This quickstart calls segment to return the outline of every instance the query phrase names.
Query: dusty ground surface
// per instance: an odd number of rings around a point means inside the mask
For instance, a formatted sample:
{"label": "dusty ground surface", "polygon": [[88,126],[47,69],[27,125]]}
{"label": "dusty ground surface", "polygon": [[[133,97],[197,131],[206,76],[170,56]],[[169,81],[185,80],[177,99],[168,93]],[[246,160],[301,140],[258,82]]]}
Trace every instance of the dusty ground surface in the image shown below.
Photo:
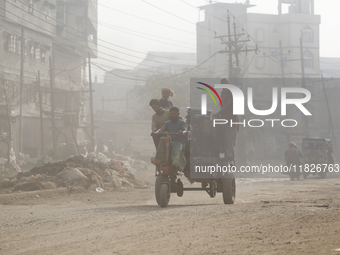
{"label": "dusty ground surface", "polygon": [[156,205],[153,189],[136,190],[102,193],[75,193],[71,194],[39,193],[38,197],[34,192],[27,196],[20,194],[0,198],[0,254],[319,254],[340,254],[336,249],[340,249],[340,179],[323,179],[310,178],[306,180],[292,181],[287,179],[237,180],[237,196],[235,205],[223,205],[221,193],[215,198],[209,198],[208,194],[201,192],[186,192],[182,198],[172,195],[168,208],[161,208]]}

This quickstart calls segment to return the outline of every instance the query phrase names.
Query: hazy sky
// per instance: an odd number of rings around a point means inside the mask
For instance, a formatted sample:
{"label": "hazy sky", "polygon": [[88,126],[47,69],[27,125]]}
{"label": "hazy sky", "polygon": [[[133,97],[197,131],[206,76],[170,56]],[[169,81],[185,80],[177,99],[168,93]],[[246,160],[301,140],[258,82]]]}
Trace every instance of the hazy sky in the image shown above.
{"label": "hazy sky", "polygon": [[[120,68],[128,69],[132,68],[140,62],[148,51],[196,52],[196,28],[195,24],[199,19],[199,11],[196,7],[208,4],[208,1],[202,0],[124,0],[120,1],[114,0],[98,0],[98,15],[99,25],[98,30],[99,58],[94,61],[107,69]],[[340,35],[338,35],[340,20],[339,13],[340,2],[335,0],[315,0],[315,13],[321,15],[320,38],[320,55],[323,57],[340,57],[340,51],[338,48],[340,44]],[[278,0],[250,0],[250,3],[256,5],[256,7],[249,8],[247,12],[252,12],[273,14],[277,14],[277,4]],[[95,69],[94,72],[98,77],[100,81],[104,72]],[[243,3],[245,0],[234,1],[230,0],[220,1],[230,3],[236,2]]]}

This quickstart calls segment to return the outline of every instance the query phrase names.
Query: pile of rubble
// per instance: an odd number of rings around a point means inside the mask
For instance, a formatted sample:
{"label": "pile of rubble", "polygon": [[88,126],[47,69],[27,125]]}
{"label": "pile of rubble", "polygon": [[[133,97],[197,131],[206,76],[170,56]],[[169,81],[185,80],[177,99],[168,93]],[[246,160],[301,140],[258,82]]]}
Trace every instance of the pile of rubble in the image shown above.
{"label": "pile of rubble", "polygon": [[91,152],[85,159],[82,155],[70,157],[66,160],[53,163],[47,163],[42,166],[33,168],[27,172],[17,172],[15,177],[5,179],[0,177],[0,193],[6,193],[20,190],[23,191],[29,191],[45,189],[53,189],[61,187],[68,187],[81,186],[88,189],[102,188],[98,190],[106,190],[121,189],[125,187],[136,188],[147,188],[148,186],[145,182],[138,180],[134,177],[134,173],[141,171],[148,171],[148,165],[143,161],[134,159],[120,155],[116,155],[112,154],[107,156],[101,153],[97,155]]}

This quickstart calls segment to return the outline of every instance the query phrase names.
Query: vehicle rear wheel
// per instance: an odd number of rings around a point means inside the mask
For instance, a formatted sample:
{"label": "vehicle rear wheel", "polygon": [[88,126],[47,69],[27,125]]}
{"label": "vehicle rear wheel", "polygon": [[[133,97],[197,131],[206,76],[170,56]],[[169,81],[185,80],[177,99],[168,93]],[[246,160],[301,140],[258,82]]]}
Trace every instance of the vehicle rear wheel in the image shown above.
{"label": "vehicle rear wheel", "polygon": [[224,204],[234,204],[235,200],[236,192],[236,186],[235,179],[233,175],[232,175],[228,178],[224,178],[222,179],[223,197]]}
{"label": "vehicle rear wheel", "polygon": [[168,205],[170,198],[169,185],[164,183],[161,185],[160,192],[160,204],[158,204],[162,207],[166,207]]}
{"label": "vehicle rear wheel", "polygon": [[158,175],[156,178],[155,183],[155,194],[156,200],[158,205],[160,205],[160,192],[163,179],[163,176],[162,175]]}
{"label": "vehicle rear wheel", "polygon": [[183,195],[183,191],[184,193],[183,188],[183,184],[180,179],[178,179],[176,185],[177,193],[178,197],[182,197]]}

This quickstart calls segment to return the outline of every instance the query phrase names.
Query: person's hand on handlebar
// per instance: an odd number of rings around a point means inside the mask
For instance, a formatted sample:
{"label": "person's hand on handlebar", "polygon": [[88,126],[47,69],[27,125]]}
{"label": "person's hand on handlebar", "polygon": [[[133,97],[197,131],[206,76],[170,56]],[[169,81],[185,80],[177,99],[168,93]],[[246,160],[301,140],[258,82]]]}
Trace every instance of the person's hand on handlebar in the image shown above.
{"label": "person's hand on handlebar", "polygon": [[180,130],[178,134],[183,136],[186,135],[187,131],[184,131]]}
{"label": "person's hand on handlebar", "polygon": [[152,136],[155,134],[160,133],[165,131],[165,129],[161,128],[156,131],[151,133],[151,137]]}

